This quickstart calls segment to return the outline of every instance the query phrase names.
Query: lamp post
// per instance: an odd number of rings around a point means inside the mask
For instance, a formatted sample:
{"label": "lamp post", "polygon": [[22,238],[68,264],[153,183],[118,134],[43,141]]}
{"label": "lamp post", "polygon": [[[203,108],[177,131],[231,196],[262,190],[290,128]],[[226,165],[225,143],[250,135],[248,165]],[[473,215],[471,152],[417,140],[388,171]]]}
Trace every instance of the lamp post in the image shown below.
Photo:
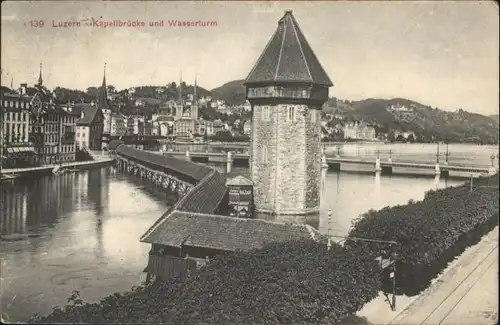
{"label": "lamp post", "polygon": [[495,156],[493,153],[490,157],[491,161],[491,166],[494,167],[494,162]]}
{"label": "lamp post", "polygon": [[446,149],[445,158],[446,156],[445,164],[448,165],[448,159],[450,154],[449,153],[448,147],[448,143],[446,143]]}
{"label": "lamp post", "polygon": [[439,151],[440,147],[439,146],[439,142],[437,142],[437,146],[436,159],[436,163],[439,164],[439,153],[440,155]]}
{"label": "lamp post", "polygon": [[392,279],[393,285],[393,293],[392,302],[389,301],[392,310],[396,312],[396,261],[398,257],[396,251],[397,242],[393,241],[375,239],[356,237],[349,237],[332,235],[328,234],[328,245],[331,246],[330,241],[332,237],[342,238],[343,240],[362,241],[375,244],[387,244],[391,245],[392,251],[391,255],[387,255],[383,250],[380,256],[376,257],[375,260],[380,263],[381,270],[388,267],[392,266],[392,271],[390,275]]}

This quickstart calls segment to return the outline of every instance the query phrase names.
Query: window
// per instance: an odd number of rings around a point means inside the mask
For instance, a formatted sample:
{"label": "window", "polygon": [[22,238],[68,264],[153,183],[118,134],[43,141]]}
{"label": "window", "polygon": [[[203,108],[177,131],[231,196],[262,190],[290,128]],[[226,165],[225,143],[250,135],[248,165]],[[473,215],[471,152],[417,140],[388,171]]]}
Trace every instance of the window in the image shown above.
{"label": "window", "polygon": [[262,120],[265,121],[269,121],[270,119],[270,107],[268,106],[263,106],[262,109]]}
{"label": "window", "polygon": [[288,108],[287,117],[288,121],[295,121],[295,107],[293,106],[289,106]]}
{"label": "window", "polygon": [[312,123],[316,123],[316,110],[312,109],[314,110],[310,110],[311,117],[311,121]]}
{"label": "window", "polygon": [[267,148],[268,147],[264,146],[262,148],[262,161],[263,163],[267,163],[268,159],[268,155]]}

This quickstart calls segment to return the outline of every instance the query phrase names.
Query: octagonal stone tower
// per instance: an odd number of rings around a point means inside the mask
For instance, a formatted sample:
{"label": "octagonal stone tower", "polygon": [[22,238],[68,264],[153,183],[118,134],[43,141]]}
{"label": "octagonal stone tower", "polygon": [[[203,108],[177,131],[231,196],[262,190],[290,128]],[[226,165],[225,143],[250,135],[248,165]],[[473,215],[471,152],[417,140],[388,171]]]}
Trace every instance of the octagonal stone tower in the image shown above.
{"label": "octagonal stone tower", "polygon": [[320,112],[323,104],[328,98],[329,87],[333,85],[301,31],[291,11],[285,11],[285,15],[279,20],[277,29],[245,81],[246,95],[252,107],[252,131],[250,161],[251,177],[254,184],[254,196],[256,211],[274,214],[303,214],[318,213],[320,204],[321,152],[320,135]]}

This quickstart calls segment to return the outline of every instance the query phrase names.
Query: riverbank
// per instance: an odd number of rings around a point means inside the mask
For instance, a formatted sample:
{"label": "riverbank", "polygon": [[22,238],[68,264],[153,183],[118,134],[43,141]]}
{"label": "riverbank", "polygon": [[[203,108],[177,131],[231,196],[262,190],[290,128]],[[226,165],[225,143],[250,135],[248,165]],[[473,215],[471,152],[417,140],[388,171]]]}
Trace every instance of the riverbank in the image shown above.
{"label": "riverbank", "polygon": [[356,314],[359,316],[364,317],[372,324],[456,324],[497,324],[498,314],[498,251],[499,227],[497,226],[482,238],[478,244],[469,247],[458,257],[436,278],[432,282],[431,286],[418,296],[410,297],[403,295],[397,295],[396,304],[397,310],[392,312],[384,294],[380,293],[378,297],[367,304]]}
{"label": "riverbank", "polygon": [[25,168],[16,168],[2,169],[1,173],[2,175],[2,181],[3,179],[3,175],[7,175],[6,179],[10,179],[22,177],[31,177],[37,175],[43,175],[51,173],[57,168],[57,173],[74,171],[98,168],[109,166],[114,163],[114,158],[103,158],[105,157],[99,159],[90,161],[74,162],[68,162],[60,164],[53,164],[41,166]]}

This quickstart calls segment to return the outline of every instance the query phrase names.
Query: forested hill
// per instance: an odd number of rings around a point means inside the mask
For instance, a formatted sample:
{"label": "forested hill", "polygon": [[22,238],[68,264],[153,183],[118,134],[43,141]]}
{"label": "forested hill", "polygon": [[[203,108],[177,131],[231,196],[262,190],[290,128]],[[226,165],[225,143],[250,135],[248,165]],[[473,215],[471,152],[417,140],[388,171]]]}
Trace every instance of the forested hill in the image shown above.
{"label": "forested hill", "polygon": [[246,99],[246,93],[245,88],[243,84],[245,80],[241,79],[242,80],[235,80],[227,83],[219,87],[215,88],[211,90],[212,95],[215,99],[224,100],[231,105],[239,105],[244,103]]}
{"label": "forested hill", "polygon": [[349,120],[361,120],[376,126],[379,132],[389,132],[394,130],[415,132],[421,141],[431,141],[435,140],[457,142],[498,143],[499,133],[499,124],[497,119],[459,109],[454,112],[446,111],[403,98],[383,99],[367,99],[359,101],[351,101],[332,98],[324,105],[323,110],[327,113],[337,114],[343,116]]}

